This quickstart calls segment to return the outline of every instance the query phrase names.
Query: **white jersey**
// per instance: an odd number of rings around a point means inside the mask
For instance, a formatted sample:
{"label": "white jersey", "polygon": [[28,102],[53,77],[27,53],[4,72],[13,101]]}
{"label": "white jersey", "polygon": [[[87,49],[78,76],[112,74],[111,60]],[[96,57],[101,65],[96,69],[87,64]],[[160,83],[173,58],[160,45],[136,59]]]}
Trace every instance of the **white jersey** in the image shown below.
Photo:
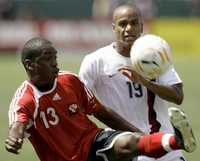
{"label": "white jersey", "polygon": [[[111,44],[98,50],[93,53],[86,55],[81,65],[79,75],[81,79],[85,84],[89,88],[94,92],[104,105],[110,107],[128,121],[146,133],[150,133],[154,132],[161,131],[169,133],[173,133],[173,129],[169,120],[168,113],[168,103],[164,100],[148,91],[147,88],[131,81],[125,76],[118,71],[119,67],[126,65],[131,66],[131,61],[129,57],[125,57],[121,55],[113,48],[113,44]],[[165,73],[157,78],[156,79],[157,82],[164,85],[170,85],[182,82],[174,68],[172,68]],[[180,156],[182,154],[176,150],[176,154]]]}

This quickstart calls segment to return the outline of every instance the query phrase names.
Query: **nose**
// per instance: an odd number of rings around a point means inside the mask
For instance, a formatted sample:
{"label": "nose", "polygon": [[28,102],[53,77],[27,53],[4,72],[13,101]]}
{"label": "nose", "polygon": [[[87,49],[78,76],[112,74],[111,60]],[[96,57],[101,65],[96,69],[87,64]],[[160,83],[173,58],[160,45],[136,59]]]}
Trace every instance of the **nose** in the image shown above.
{"label": "nose", "polygon": [[128,31],[132,30],[133,26],[132,25],[128,23],[126,29]]}

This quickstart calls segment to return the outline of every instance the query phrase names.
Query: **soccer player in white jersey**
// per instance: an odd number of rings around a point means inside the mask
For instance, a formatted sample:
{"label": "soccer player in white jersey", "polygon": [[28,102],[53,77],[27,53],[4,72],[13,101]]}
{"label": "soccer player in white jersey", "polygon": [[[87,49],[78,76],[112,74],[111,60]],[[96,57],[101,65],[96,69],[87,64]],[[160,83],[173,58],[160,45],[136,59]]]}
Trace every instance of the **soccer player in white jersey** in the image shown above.
{"label": "soccer player in white jersey", "polygon": [[[160,131],[167,132],[174,132],[168,116],[168,101],[179,105],[183,102],[183,86],[182,82],[174,68],[169,69],[166,73],[158,77],[153,81],[147,81],[132,70],[132,78],[130,79],[122,74],[122,73],[117,71],[122,65],[131,66],[130,54],[130,50],[133,43],[142,33],[142,21],[138,10],[136,6],[122,5],[115,9],[113,16],[113,31],[116,37],[116,41],[86,56],[82,62],[79,74],[80,77],[87,87],[89,87],[98,97],[102,102],[104,104],[110,107],[114,107],[113,109],[131,123],[146,133],[152,133]],[[182,161],[186,160],[180,151],[174,151],[157,160],[160,161]],[[142,156],[137,159],[140,161],[155,161],[155,159]],[[123,70],[123,74],[127,72]]]}

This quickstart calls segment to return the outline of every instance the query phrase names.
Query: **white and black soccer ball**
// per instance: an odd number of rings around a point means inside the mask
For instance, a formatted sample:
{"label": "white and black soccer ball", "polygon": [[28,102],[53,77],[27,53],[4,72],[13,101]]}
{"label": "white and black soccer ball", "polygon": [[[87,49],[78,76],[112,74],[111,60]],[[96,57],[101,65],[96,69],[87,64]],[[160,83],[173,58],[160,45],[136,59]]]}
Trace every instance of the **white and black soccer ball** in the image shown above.
{"label": "white and black soccer ball", "polygon": [[145,35],[140,37],[134,42],[134,43],[131,49],[130,56],[133,67],[134,70],[147,79],[151,80],[164,73],[172,66],[172,54],[171,49],[169,45],[165,40],[160,37],[156,35],[148,34]]}

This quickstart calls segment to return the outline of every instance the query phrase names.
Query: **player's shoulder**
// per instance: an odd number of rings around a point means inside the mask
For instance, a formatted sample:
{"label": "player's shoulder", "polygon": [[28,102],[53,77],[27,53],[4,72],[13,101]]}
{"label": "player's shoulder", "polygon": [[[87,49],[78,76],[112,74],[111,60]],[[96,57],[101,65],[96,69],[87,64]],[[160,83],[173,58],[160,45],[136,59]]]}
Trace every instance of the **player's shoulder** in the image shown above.
{"label": "player's shoulder", "polygon": [[25,81],[21,83],[21,84],[17,89],[15,95],[18,95],[18,97],[23,97],[20,95],[32,95],[33,93],[33,88],[30,82],[26,80]]}
{"label": "player's shoulder", "polygon": [[84,59],[91,60],[96,60],[106,58],[109,53],[111,53],[111,50],[113,50],[112,44],[110,44],[108,45],[98,49],[97,50],[86,55]]}
{"label": "player's shoulder", "polygon": [[174,74],[178,75],[178,74],[175,68],[173,67],[175,66],[171,66],[167,71],[162,74],[158,76],[158,78],[167,77],[173,76]]}
{"label": "player's shoulder", "polygon": [[157,81],[162,84],[166,84],[171,85],[179,83],[182,83],[182,81],[180,77],[173,66],[170,68],[164,73],[163,74],[158,76]]}
{"label": "player's shoulder", "polygon": [[17,89],[12,99],[11,103],[12,105],[15,104],[20,104],[27,105],[34,104],[34,89],[32,87],[30,82],[26,81],[24,81]]}
{"label": "player's shoulder", "polygon": [[58,76],[69,76],[70,78],[70,76],[74,77],[78,77],[79,76],[71,71],[61,70],[60,70],[58,74]]}
{"label": "player's shoulder", "polygon": [[74,73],[69,71],[60,71],[58,77],[58,83],[59,81],[62,85],[66,86],[65,85],[73,87],[74,90],[79,89],[79,87],[85,86],[83,84],[83,83],[77,74]]}
{"label": "player's shoulder", "polygon": [[80,81],[79,76],[76,74],[70,71],[59,71],[58,78],[60,80],[62,80],[67,81],[65,80],[72,81],[76,81],[74,80]]}

